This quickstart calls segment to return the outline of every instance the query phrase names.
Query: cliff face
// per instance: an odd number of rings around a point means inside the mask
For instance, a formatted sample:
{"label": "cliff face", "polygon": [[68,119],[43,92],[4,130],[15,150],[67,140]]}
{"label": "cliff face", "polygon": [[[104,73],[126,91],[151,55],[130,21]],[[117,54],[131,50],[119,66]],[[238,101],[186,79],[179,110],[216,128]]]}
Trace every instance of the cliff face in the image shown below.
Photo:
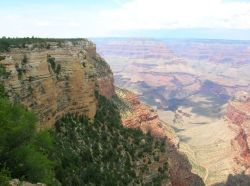
{"label": "cliff face", "polygon": [[[99,89],[100,93],[108,98],[109,98],[114,94],[112,81],[113,83],[112,73],[107,63],[97,55],[95,46],[91,41],[80,39],[73,42],[65,40],[64,42],[60,43],[53,42],[45,43],[49,46],[41,49],[34,44],[25,46],[25,48],[12,48],[10,51],[0,54],[6,58],[0,62],[2,64],[6,67],[7,71],[11,72],[10,76],[5,82],[6,89],[11,100],[24,105],[31,109],[38,114],[41,127],[50,127],[54,124],[56,119],[67,113],[84,114],[89,118],[93,118],[96,112],[96,108],[97,102],[95,96],[95,90]],[[100,78],[105,78],[107,81],[101,81]]]}
{"label": "cliff face", "polygon": [[97,78],[97,82],[99,89],[99,93],[109,99],[111,99],[114,94],[114,83],[113,74],[110,67],[101,56],[97,54],[95,58],[96,61],[98,61],[98,63],[96,63]]}
{"label": "cliff face", "polygon": [[134,94],[132,92],[117,88],[116,90],[116,94],[123,100],[126,102],[129,109],[125,110],[125,112],[122,112],[122,124],[127,127],[132,128],[137,128],[141,130],[145,133],[151,132],[150,133],[154,136],[163,139],[167,136],[163,128],[163,126],[159,119],[158,115],[156,111],[150,107],[146,105],[141,103],[138,97]]}
{"label": "cliff face", "polygon": [[[95,45],[89,41],[82,39],[75,41],[66,40],[60,43],[54,42],[46,42],[47,47],[38,47],[34,44],[26,45],[22,48],[11,48],[9,52],[0,53],[0,56],[4,56],[0,63],[4,65],[10,74],[9,78],[4,82],[8,95],[12,101],[26,106],[38,115],[40,124],[40,128],[48,127],[52,127],[56,120],[69,113],[85,115],[91,119],[95,116],[97,108],[97,101],[95,95],[96,89],[102,95],[111,100],[114,94],[113,75],[109,66],[96,52]],[[159,162],[152,163],[150,166],[150,172],[149,179],[153,179],[154,175],[163,164],[168,162],[170,171],[169,172],[171,179],[172,185],[184,186],[197,185],[204,185],[201,179],[191,172],[191,167],[186,157],[178,152],[178,140],[169,126],[161,122],[156,111],[148,106],[141,103],[136,95],[128,91],[118,89],[117,94],[126,104],[119,102],[119,99],[115,100],[121,107],[122,122],[124,126],[131,128],[137,128],[141,130],[145,133],[149,132],[155,137],[165,140],[167,144],[167,152],[159,154]]]}
{"label": "cliff face", "polygon": [[[161,155],[162,159],[161,158],[162,163],[168,162],[170,179],[173,186],[194,186],[198,185],[200,186],[204,185],[204,184],[201,178],[195,174],[194,175],[191,171],[192,168],[186,156],[178,151],[179,140],[172,129],[168,124],[161,121],[158,116],[157,111],[146,105],[140,102],[139,98],[133,93],[124,89],[116,88],[116,94],[118,97],[114,101],[118,107],[121,112],[122,120],[122,124],[127,127],[132,128],[139,129],[145,133],[151,133],[152,136],[165,140],[167,149],[166,153]],[[156,167],[160,166],[152,164]]]}
{"label": "cliff face", "polygon": [[235,136],[233,140],[232,138],[232,145],[235,150],[237,155],[236,154],[235,160],[238,165],[248,174],[250,174],[250,121],[250,98],[245,91],[237,94],[234,99],[228,104],[226,117],[228,121],[230,127],[234,130],[236,135]]}

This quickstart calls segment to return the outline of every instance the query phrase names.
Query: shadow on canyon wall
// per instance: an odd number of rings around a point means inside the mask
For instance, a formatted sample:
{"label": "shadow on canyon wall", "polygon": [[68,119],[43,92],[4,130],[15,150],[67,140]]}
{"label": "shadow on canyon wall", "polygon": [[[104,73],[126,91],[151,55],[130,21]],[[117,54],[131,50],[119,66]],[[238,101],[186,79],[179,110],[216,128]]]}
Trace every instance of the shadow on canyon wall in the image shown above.
{"label": "shadow on canyon wall", "polygon": [[219,183],[212,185],[215,186],[250,186],[250,176],[246,175],[243,172],[242,174],[232,175],[230,174],[227,179],[226,183]]}
{"label": "shadow on canyon wall", "polygon": [[202,178],[192,172],[192,167],[189,161],[188,160],[187,156],[180,152],[175,148],[173,144],[171,144],[167,139],[166,142],[168,147],[167,150],[168,150],[169,166],[171,181],[172,185],[175,186],[205,186],[204,182],[203,182]]}
{"label": "shadow on canyon wall", "polygon": [[192,107],[192,112],[201,115],[209,117],[215,117],[220,115],[221,113],[220,112],[221,106],[225,104],[229,101],[230,97],[228,94],[226,89],[222,86],[211,81],[208,80],[204,81],[200,90],[200,91],[190,96],[196,96],[202,98],[200,101],[195,101],[189,96],[185,98],[181,99],[178,99],[174,97],[168,101],[168,106],[170,110],[174,111],[180,106],[188,107]]}
{"label": "shadow on canyon wall", "polygon": [[[132,89],[139,90],[142,94],[139,98],[144,102],[152,106],[157,106],[157,108],[162,109],[166,111],[171,111],[175,112],[179,106],[187,107],[191,107],[193,113],[207,117],[215,117],[219,118],[224,114],[221,107],[229,101],[230,97],[226,89],[222,86],[214,82],[209,80],[205,80],[202,84],[201,89],[197,92],[187,92],[183,89],[184,87],[178,84],[178,88],[174,89],[169,89],[168,86],[163,86],[155,87],[148,84],[144,81],[141,81],[133,83],[129,79],[125,79],[120,76],[116,76],[116,83],[121,87],[128,87]],[[155,100],[161,100],[159,102]]]}

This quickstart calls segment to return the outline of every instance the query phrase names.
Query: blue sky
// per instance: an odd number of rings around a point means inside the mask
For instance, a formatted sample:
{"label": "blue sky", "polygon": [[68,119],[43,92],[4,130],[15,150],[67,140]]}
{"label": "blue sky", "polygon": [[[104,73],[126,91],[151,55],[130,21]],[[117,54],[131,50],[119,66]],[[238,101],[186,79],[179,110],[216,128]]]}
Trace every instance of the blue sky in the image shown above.
{"label": "blue sky", "polygon": [[188,38],[223,39],[233,39],[250,40],[250,0],[42,0],[8,0],[4,1],[0,1],[0,36],[22,37],[25,36],[51,37],[148,37],[157,38],[161,37],[170,38]]}

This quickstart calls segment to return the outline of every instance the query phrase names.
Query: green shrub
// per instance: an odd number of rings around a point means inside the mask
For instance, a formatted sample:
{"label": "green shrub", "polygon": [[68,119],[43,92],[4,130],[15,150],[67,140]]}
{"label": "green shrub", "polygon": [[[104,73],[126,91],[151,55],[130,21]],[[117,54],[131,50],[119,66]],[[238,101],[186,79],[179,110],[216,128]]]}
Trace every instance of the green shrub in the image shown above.
{"label": "green shrub", "polygon": [[4,164],[8,168],[14,178],[22,178],[29,181],[34,182],[41,182],[45,183],[49,185],[55,185],[56,183],[54,172],[54,163],[48,158],[50,154],[54,147],[52,147],[50,137],[46,132],[38,133],[36,130],[35,124],[37,120],[35,115],[33,113],[29,112],[23,106],[14,105],[4,98],[0,98],[0,165],[1,170]]}
{"label": "green shrub", "polygon": [[[141,152],[141,156],[145,155],[149,156],[153,156],[152,148],[152,142],[150,142],[155,140],[149,135],[144,135],[141,131],[123,127],[120,122],[120,116],[117,107],[110,101],[96,93],[98,100],[98,109],[93,122],[84,117],[71,114],[65,116],[56,122],[54,135],[55,137],[55,142],[58,149],[55,155],[57,163],[56,172],[57,179],[64,185],[102,185],[125,185],[134,184],[135,182],[142,183],[143,175],[148,173],[148,165],[144,164],[143,169],[137,169],[137,165],[136,163],[138,159],[137,152]],[[144,153],[144,145],[139,144],[143,138],[145,141],[145,145],[150,147]],[[159,183],[163,179],[159,176]],[[139,174],[134,173],[137,170]]]}
{"label": "green shrub", "polygon": [[10,45],[5,39],[1,39],[3,40],[0,40],[0,52],[4,52],[9,50]]}
{"label": "green shrub", "polygon": [[55,70],[56,74],[59,74],[61,70],[61,65],[59,63],[56,68],[56,72]]}
{"label": "green shrub", "polygon": [[4,168],[3,167],[0,171],[0,185],[3,186],[10,186],[10,183],[9,183],[11,179],[10,172],[8,169]]}
{"label": "green shrub", "polygon": [[0,65],[0,98],[6,98],[7,96],[6,91],[5,93],[5,88],[2,82],[1,81],[1,80],[9,77],[10,73],[8,71],[7,73],[5,68],[1,63]]}
{"label": "green shrub", "polygon": [[26,55],[25,53],[21,62],[22,65],[24,65],[28,63],[28,59]]}
{"label": "green shrub", "polygon": [[10,76],[10,72],[7,72],[5,66],[4,68],[3,64],[0,64],[0,79],[3,78],[4,79],[9,77]]}
{"label": "green shrub", "polygon": [[48,159],[47,155],[43,153],[39,150],[39,148],[32,144],[27,144],[29,145],[24,145],[20,146],[15,149],[10,153],[11,159],[8,163],[8,164],[12,171],[13,176],[20,178],[21,177],[32,182],[37,183],[35,182],[40,182],[48,184],[53,185],[54,174],[53,169],[53,162],[49,160]]}
{"label": "green shrub", "polygon": [[47,61],[51,66],[52,70],[55,71],[56,64],[55,63],[55,58],[50,56],[49,55]]}
{"label": "green shrub", "polygon": [[0,61],[5,60],[6,57],[4,56],[0,56]]}
{"label": "green shrub", "polygon": [[64,39],[45,38],[38,38],[34,37],[28,38],[30,37],[22,38],[9,38],[3,37],[1,38],[0,39],[0,52],[8,52],[10,48],[25,48],[25,45],[28,44],[33,44],[33,48],[43,48],[50,49],[50,42],[56,42],[58,47],[62,47],[62,43],[63,43],[66,41],[70,41],[74,43],[74,44],[78,42],[80,40],[85,40],[80,38]]}
{"label": "green shrub", "polygon": [[55,59],[56,58],[49,56],[51,55],[48,55],[47,62],[50,64],[53,71],[55,73],[58,75],[60,73],[61,69],[61,65],[60,64],[56,64]]}
{"label": "green shrub", "polygon": [[0,98],[7,97],[7,95],[5,91],[4,85],[2,84],[0,84]]}

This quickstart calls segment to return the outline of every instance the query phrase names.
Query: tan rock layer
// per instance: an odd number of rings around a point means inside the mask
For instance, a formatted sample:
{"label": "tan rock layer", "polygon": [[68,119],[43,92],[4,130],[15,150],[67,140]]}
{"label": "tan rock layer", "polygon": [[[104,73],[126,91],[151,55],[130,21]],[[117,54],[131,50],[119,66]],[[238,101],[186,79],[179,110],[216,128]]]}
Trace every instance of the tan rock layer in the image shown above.
{"label": "tan rock layer", "polygon": [[95,60],[99,62],[96,65],[97,77],[97,81],[99,92],[102,95],[109,99],[111,99],[114,94],[115,90],[114,89],[114,80],[112,71],[110,67],[101,56],[97,55],[96,56]]}
{"label": "tan rock layer", "polygon": [[[106,76],[105,87],[103,84],[97,77],[100,70],[96,70],[99,63],[105,64],[105,60],[97,61],[100,59],[96,53],[95,45],[91,42],[86,40],[79,40],[77,44],[66,42],[59,47],[51,43],[50,49],[42,48],[36,48],[32,49],[32,47],[21,49],[16,48],[1,54],[7,57],[1,63],[5,65],[7,70],[11,72],[11,76],[5,81],[5,86],[11,99],[26,106],[35,112],[39,116],[40,126],[42,128],[52,126],[58,118],[67,113],[83,114],[90,118],[93,118],[96,112],[97,102],[95,96],[95,90],[97,90],[98,86],[101,94],[110,98],[114,92],[112,88],[113,79],[112,72],[108,69],[102,69],[103,73],[103,76]],[[54,59],[55,65],[48,63],[49,56]],[[21,63],[25,55],[27,58],[27,63]],[[105,68],[109,66],[103,64],[101,67]]]}

